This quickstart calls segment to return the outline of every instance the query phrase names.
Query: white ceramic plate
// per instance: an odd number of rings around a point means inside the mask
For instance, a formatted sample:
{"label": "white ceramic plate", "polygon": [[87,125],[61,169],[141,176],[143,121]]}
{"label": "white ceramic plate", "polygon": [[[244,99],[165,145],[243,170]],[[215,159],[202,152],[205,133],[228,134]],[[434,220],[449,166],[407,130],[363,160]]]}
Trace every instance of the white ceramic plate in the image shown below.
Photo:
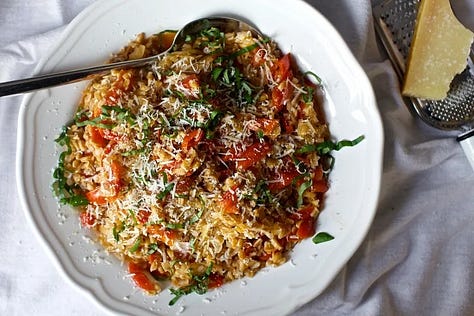
{"label": "white ceramic plate", "polygon": [[284,52],[291,52],[302,69],[314,71],[323,79],[326,93],[325,109],[333,136],[337,139],[352,139],[365,134],[365,140],[354,148],[348,148],[336,153],[336,166],[330,178],[331,187],[316,229],[331,233],[336,238],[328,243],[316,245],[307,239],[296,247],[289,262],[277,268],[266,268],[251,279],[239,280],[202,295],[192,294],[182,298],[176,305],[169,307],[170,293],[166,289],[158,296],[148,296],[135,288],[120,262],[103,252],[99,246],[91,241],[80,227],[78,217],[71,208],[59,206],[51,191],[52,171],[57,163],[59,150],[54,141],[64,125],[71,120],[85,82],[41,91],[28,95],[23,102],[19,119],[17,167],[19,191],[28,216],[62,271],[73,281],[109,310],[126,314],[167,314],[212,315],[220,314],[273,315],[287,314],[321,293],[360,245],[372,221],[375,212],[379,190],[382,162],[383,133],[371,86],[366,76],[339,35],[326,19],[305,2],[297,0],[244,0],[232,1],[210,0],[165,0],[108,0],[97,2],[77,17],[68,27],[59,43],[39,66],[37,72],[45,73],[102,63],[140,32],[153,33],[166,29],[177,29],[193,19],[213,15],[225,15],[243,18],[277,41]]}

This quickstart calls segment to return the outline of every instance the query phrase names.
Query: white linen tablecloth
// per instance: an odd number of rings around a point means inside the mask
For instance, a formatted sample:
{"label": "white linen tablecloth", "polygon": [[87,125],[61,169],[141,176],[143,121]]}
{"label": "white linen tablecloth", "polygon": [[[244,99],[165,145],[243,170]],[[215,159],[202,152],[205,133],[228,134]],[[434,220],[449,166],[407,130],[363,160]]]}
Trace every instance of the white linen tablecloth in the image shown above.
{"label": "white linen tablecloth", "polygon": [[[474,315],[474,173],[453,134],[432,129],[410,115],[400,96],[398,82],[389,61],[375,41],[370,0],[306,0],[328,18],[340,32],[367,73],[374,87],[385,130],[384,166],[380,199],[375,220],[363,244],[326,290],[317,298],[296,311],[295,315]],[[22,95],[0,99],[0,315],[105,315],[105,311],[92,300],[62,277],[29,225],[20,204],[15,183],[15,160],[17,117]],[[30,76],[38,62],[58,39],[64,27],[93,0],[0,0],[0,82]]]}

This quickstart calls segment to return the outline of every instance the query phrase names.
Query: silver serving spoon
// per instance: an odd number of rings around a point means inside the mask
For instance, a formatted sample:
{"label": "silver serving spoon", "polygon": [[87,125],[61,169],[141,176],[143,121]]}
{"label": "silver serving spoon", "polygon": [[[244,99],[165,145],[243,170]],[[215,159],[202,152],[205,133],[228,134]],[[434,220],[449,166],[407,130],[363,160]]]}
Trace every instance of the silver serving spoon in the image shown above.
{"label": "silver serving spoon", "polygon": [[10,95],[28,92],[74,82],[80,81],[86,79],[91,79],[89,76],[93,75],[104,74],[112,69],[123,68],[131,68],[140,67],[154,62],[160,56],[182,46],[186,40],[187,36],[196,34],[210,27],[216,27],[225,32],[251,31],[254,36],[263,36],[257,29],[242,21],[237,19],[226,17],[209,17],[195,20],[185,25],[176,35],[170,47],[165,51],[159,54],[145,58],[125,61],[108,64],[73,70],[42,75],[35,77],[2,83],[0,83],[0,97]]}
{"label": "silver serving spoon", "polygon": [[474,32],[474,0],[450,0],[450,3],[453,11],[455,15],[462,24],[467,28]]}

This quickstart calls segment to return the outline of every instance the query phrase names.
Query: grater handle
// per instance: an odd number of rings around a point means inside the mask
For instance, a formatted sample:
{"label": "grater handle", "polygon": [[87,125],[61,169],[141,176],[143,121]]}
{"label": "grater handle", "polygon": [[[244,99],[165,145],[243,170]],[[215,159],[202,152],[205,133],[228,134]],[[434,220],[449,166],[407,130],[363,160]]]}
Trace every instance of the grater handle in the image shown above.
{"label": "grater handle", "polygon": [[463,149],[465,154],[469,161],[472,168],[474,169],[474,130],[472,130],[458,136],[457,139]]}

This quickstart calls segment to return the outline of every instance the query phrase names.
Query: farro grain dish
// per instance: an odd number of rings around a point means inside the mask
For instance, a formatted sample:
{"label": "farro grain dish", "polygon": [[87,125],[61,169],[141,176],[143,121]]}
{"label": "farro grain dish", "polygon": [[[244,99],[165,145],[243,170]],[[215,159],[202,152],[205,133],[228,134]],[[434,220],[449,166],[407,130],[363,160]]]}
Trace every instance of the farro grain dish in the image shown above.
{"label": "farro grain dish", "polygon": [[[323,196],[328,186],[324,163],[324,147],[330,136],[319,103],[320,89],[296,68],[290,54],[283,54],[274,42],[266,38],[253,38],[250,32],[224,33],[215,28],[210,28],[191,38],[180,48],[160,58],[152,65],[137,69],[114,70],[110,74],[94,79],[84,91],[74,118],[56,141],[67,149],[61,155],[54,176],[54,188],[61,201],[78,208],[82,225],[92,230],[104,248],[126,262],[135,284],[150,294],[157,294],[163,286],[162,280],[170,280],[175,299],[191,292],[203,293],[226,282],[246,276],[252,276],[264,266],[286,263],[290,252],[298,242],[313,235]],[[113,61],[139,58],[156,54],[169,46],[174,33],[169,31],[146,37],[143,33],[113,57]]]}

